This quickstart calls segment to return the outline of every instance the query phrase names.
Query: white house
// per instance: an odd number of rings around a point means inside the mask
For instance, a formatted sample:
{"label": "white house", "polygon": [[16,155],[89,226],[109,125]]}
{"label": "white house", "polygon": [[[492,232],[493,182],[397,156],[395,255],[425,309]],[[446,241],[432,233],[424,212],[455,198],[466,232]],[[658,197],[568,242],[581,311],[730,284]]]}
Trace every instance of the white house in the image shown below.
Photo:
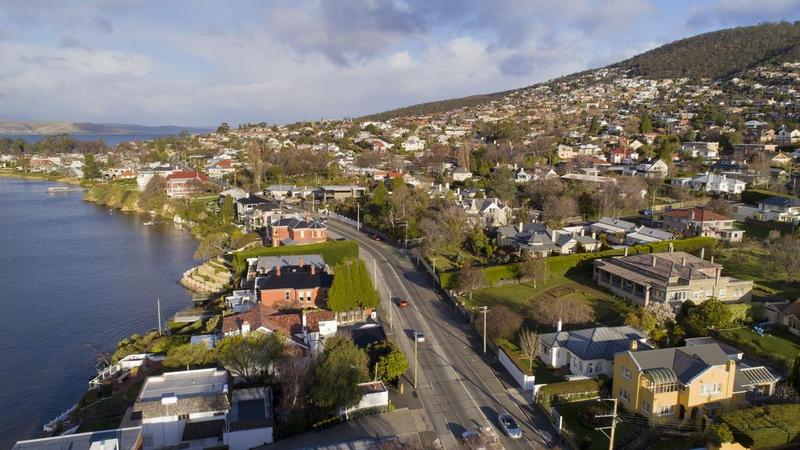
{"label": "white house", "polygon": [[382,381],[374,381],[358,384],[358,386],[363,392],[363,396],[357,405],[346,409],[340,407],[339,414],[345,416],[359,410],[369,410],[374,409],[379,410],[387,408],[389,404],[388,389]]}
{"label": "white house", "polygon": [[463,206],[467,214],[478,221],[482,226],[488,226],[492,227],[503,226],[508,224],[512,214],[511,208],[506,205],[502,201],[497,198],[489,198],[485,199],[472,199],[463,203]]}
{"label": "white house", "polygon": [[465,168],[461,167],[457,167],[452,173],[452,178],[453,176],[454,181],[464,181],[473,177],[472,172]]}
{"label": "white house", "polygon": [[411,136],[403,142],[402,145],[403,150],[414,153],[422,152],[425,148],[425,142],[416,136]]}
{"label": "white house", "polygon": [[229,372],[212,368],[167,373],[147,378],[132,408],[131,421],[141,422],[142,449],[146,450],[168,447],[205,448],[226,445],[232,450],[245,449],[271,443],[273,439],[272,431],[273,425],[271,397],[268,388],[253,388],[240,391],[231,391]]}
{"label": "white house", "polygon": [[787,129],[782,129],[775,137],[775,141],[776,145],[781,146],[788,146],[800,143],[800,130],[796,129],[790,131]]}
{"label": "white house", "polygon": [[558,321],[557,332],[542,334],[538,357],[549,367],[554,368],[567,367],[572,375],[578,377],[592,377],[602,374],[609,376],[613,376],[613,363],[615,354],[629,349],[632,341],[636,341],[638,346],[648,348],[645,335],[637,330],[627,326],[611,327],[598,327],[569,331],[561,331],[561,321]]}
{"label": "white house", "polygon": [[710,172],[706,172],[691,179],[688,184],[692,190],[703,191],[714,193],[740,194],[746,189],[746,183],[741,180],[729,178],[724,174],[718,174]]}
{"label": "white house", "polygon": [[557,148],[557,155],[559,159],[564,160],[569,160],[574,158],[577,154],[574,149],[570,146],[562,144],[559,144]]}
{"label": "white house", "polygon": [[719,142],[682,142],[680,149],[681,153],[686,154],[694,158],[713,159],[717,159],[719,152]]}

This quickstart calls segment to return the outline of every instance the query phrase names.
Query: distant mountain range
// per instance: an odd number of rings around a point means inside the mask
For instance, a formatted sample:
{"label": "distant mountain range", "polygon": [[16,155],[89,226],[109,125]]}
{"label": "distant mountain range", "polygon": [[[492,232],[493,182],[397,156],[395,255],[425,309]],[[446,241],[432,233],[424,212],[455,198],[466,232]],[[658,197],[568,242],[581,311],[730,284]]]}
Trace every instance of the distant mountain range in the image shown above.
{"label": "distant mountain range", "polygon": [[203,133],[211,131],[211,129],[195,127],[165,126],[148,126],[132,124],[125,124],[107,123],[103,124],[79,122],[53,121],[12,121],[0,120],[0,135],[48,135],[67,134],[84,135],[167,135],[178,134],[184,130],[193,133]]}
{"label": "distant mountain range", "polygon": [[[790,23],[782,22],[720,30],[698,35],[670,43],[609,66],[630,70],[635,74],[650,78],[669,78],[720,79],[731,78],[743,71],[763,64],[800,61],[800,22]],[[364,120],[382,120],[413,115],[440,113],[467,106],[474,106],[501,98],[512,91],[478,95],[413,105],[363,117]],[[571,74],[561,78],[570,78]]]}

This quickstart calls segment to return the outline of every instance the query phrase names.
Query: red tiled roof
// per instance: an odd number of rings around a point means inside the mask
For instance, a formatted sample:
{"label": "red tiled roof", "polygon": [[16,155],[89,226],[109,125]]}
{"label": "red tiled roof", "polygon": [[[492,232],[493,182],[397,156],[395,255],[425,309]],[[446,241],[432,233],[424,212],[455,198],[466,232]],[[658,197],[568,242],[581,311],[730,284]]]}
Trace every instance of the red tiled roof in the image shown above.
{"label": "red tiled roof", "polygon": [[713,221],[730,221],[734,219],[700,207],[695,207],[693,208],[671,210],[663,212],[663,216],[693,220],[698,222]]}
{"label": "red tiled roof", "polygon": [[178,171],[174,172],[166,177],[166,180],[183,179],[197,179],[201,181],[207,181],[207,177],[203,174],[198,172],[192,171],[182,170],[184,171]]}
{"label": "red tiled roof", "polygon": [[335,319],[335,314],[333,311],[323,310],[319,310],[315,311],[310,311],[306,313],[306,319],[307,327],[308,331],[319,331],[319,322],[324,321],[330,321]]}
{"label": "red tiled roof", "polygon": [[[281,313],[271,308],[263,306],[259,302],[249,311],[231,316],[224,317],[223,322],[223,333],[234,332],[240,330],[242,325],[245,321],[249,323],[251,331],[263,327],[273,331],[278,331],[287,336],[302,332],[302,313],[295,312],[289,313]],[[331,311],[323,310],[306,311],[307,331],[319,331],[319,322],[333,320],[335,319],[335,313]]]}
{"label": "red tiled roof", "polygon": [[226,159],[224,160],[218,161],[218,162],[213,165],[220,168],[231,168],[232,166],[232,160]]}

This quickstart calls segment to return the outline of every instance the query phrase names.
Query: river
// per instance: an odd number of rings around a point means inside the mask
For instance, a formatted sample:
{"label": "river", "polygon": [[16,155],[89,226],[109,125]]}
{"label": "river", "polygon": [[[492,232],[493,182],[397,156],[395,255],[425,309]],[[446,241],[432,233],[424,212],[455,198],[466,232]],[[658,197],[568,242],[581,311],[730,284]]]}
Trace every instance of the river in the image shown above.
{"label": "river", "polygon": [[[73,134],[69,136],[80,141],[104,141],[107,146],[114,147],[120,143],[125,142],[152,140],[164,137],[168,137],[168,135],[140,134]],[[4,138],[17,139],[22,139],[30,143],[36,143],[48,137],[52,137],[52,135],[44,135],[29,134],[25,135],[0,135],[0,139]]]}
{"label": "river", "polygon": [[38,437],[42,425],[74,404],[86,389],[88,381],[93,375],[94,354],[87,343],[111,351],[120,339],[136,332],[144,332],[157,326],[156,299],[160,298],[164,318],[191,305],[191,294],[175,282],[193,263],[192,256],[196,243],[189,233],[168,222],[143,226],[151,217],[125,213],[84,202],[80,192],[48,194],[47,187],[58,185],[54,183],[0,177],[0,345],[0,387],[0,448],[10,448],[16,440]]}

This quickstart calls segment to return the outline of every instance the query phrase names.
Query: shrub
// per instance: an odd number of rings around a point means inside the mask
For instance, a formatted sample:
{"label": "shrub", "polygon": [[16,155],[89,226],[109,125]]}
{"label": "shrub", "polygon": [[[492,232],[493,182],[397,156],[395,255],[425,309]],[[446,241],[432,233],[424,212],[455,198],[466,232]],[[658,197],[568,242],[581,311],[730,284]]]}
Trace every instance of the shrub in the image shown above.
{"label": "shrub", "polygon": [[736,441],[748,447],[759,448],[780,446],[800,440],[800,430],[797,426],[797,419],[800,415],[800,404],[780,404],[742,409],[721,415],[720,422],[730,427]]}
{"label": "shrub", "polygon": [[245,261],[249,258],[265,256],[301,255],[316,254],[320,254],[328,265],[333,266],[348,258],[358,258],[359,252],[358,244],[355,241],[347,240],[341,241],[331,241],[323,243],[295,246],[266,247],[251,249],[236,253],[232,265],[243,270],[246,266]]}

